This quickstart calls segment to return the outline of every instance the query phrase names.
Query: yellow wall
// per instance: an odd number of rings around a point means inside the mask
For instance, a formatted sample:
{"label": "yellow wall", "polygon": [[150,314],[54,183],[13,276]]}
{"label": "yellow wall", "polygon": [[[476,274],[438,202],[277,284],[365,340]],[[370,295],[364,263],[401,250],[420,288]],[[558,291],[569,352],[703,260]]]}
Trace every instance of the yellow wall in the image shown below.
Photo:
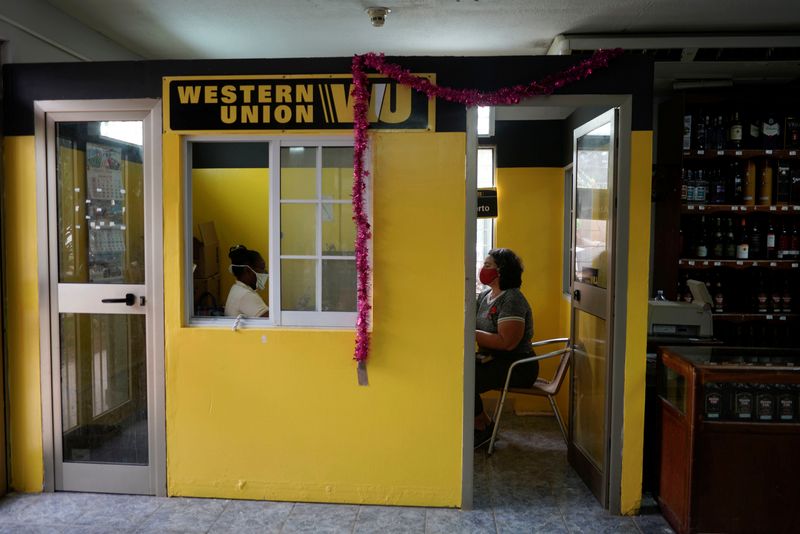
{"label": "yellow wall", "polygon": [[[279,328],[244,330],[182,327],[182,229],[180,181],[164,181],[164,243],[168,494],[259,499],[441,506],[459,506],[461,494],[461,434],[463,378],[464,134],[389,133],[373,135],[374,179],[374,323],[369,367],[370,387],[358,387],[352,358],[353,330],[324,330]],[[176,134],[164,135],[164,176],[180,176],[180,140]],[[436,295],[436,330],[431,330],[423,318],[428,312],[414,296]]]}
{"label": "yellow wall", "polygon": [[236,279],[227,270],[230,261],[227,255],[231,246],[241,244],[258,251],[268,262],[269,232],[269,170],[248,168],[238,169],[192,169],[192,190],[194,235],[199,238],[197,224],[213,220],[219,243],[219,252],[221,280],[220,305],[224,305],[229,289]]}
{"label": "yellow wall", "polygon": [[[498,216],[496,220],[495,246],[511,248],[523,259],[524,268],[522,290],[532,307],[534,318],[534,340],[569,336],[569,325],[563,321],[561,312],[562,295],[564,172],[563,168],[498,168],[496,172],[496,184],[498,195]],[[547,399],[520,396],[513,400],[517,412],[551,412]],[[540,376],[550,379],[553,375],[558,362],[554,359],[541,362]],[[558,398],[567,401],[568,380]],[[560,348],[559,346],[551,346],[536,350],[539,354]],[[561,414],[568,418],[567,404],[560,403]]]}
{"label": "yellow wall", "polygon": [[628,269],[627,314],[624,318],[627,322],[624,395],[621,507],[622,514],[634,514],[638,512],[641,502],[642,464],[643,454],[646,354],[647,309],[649,278],[650,224],[652,156],[652,131],[633,131],[631,137],[630,226],[628,230],[628,246],[629,250]]}
{"label": "yellow wall", "polygon": [[4,139],[5,165],[5,179],[3,205],[4,220],[6,323],[10,421],[11,486],[15,491],[25,492],[42,491],[44,477],[40,378],[39,315],[37,259],[36,181],[34,143],[34,136],[9,136]]}

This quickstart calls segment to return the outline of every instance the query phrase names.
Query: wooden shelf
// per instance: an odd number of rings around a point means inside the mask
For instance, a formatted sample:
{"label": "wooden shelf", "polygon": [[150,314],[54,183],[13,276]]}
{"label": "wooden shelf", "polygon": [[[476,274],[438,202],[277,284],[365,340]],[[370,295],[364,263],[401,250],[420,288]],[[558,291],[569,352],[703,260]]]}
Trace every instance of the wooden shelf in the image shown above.
{"label": "wooden shelf", "polygon": [[684,203],[681,206],[681,213],[696,214],[721,213],[733,213],[737,214],[756,213],[768,213],[772,215],[791,215],[800,214],[800,205],[770,205],[766,206],[746,205],[714,204]]}
{"label": "wooden shelf", "polygon": [[788,321],[797,321],[800,317],[800,313],[779,313],[713,313],[712,316],[715,321],[733,322],[735,323],[744,322],[767,321],[775,321],[779,322]]}
{"label": "wooden shelf", "polygon": [[761,150],[753,149],[729,149],[719,150],[715,149],[683,151],[683,158],[699,160],[725,157],[747,159],[765,157],[777,159],[791,159],[800,157],[800,148],[786,149]]}
{"label": "wooden shelf", "polygon": [[779,260],[777,259],[767,260],[763,259],[751,260],[721,259],[709,259],[703,258],[699,259],[685,258],[678,259],[678,268],[685,269],[706,269],[722,267],[736,269],[744,269],[752,267],[758,267],[776,269],[796,269],[800,268],[800,258],[788,260],[784,259]]}

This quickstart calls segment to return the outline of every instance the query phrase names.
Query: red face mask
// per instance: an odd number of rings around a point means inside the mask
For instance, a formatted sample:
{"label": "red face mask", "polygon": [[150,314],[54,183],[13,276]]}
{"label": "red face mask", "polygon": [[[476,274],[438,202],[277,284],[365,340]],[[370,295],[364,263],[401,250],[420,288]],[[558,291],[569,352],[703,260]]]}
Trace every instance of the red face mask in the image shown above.
{"label": "red face mask", "polygon": [[480,270],[479,279],[482,284],[487,285],[491,284],[498,276],[498,270],[495,268],[487,268],[485,267]]}

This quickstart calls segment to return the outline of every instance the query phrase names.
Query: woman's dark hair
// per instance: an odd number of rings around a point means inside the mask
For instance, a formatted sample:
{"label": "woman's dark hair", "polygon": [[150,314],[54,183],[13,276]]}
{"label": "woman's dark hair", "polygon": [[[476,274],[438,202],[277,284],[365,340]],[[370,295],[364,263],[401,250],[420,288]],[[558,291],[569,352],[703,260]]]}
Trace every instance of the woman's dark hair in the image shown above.
{"label": "woman's dark hair", "polygon": [[240,244],[230,248],[228,256],[234,266],[232,268],[232,272],[237,278],[241,275],[245,268],[240,266],[245,265],[253,267],[261,256],[260,253],[254,250],[247,249],[245,246]]}
{"label": "woman's dark hair", "polygon": [[512,250],[505,248],[497,248],[489,251],[488,253],[494,260],[497,266],[499,275],[499,286],[501,290],[515,288],[519,288],[522,282],[521,276],[524,269],[521,260]]}

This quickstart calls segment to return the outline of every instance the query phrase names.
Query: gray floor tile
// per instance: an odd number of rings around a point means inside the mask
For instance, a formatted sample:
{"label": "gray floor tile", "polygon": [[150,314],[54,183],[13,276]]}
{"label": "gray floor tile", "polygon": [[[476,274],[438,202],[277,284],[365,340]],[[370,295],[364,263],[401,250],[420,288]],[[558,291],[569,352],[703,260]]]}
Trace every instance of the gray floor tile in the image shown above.
{"label": "gray floor tile", "polygon": [[566,525],[570,533],[615,534],[640,534],[639,530],[636,526],[631,517],[614,516],[604,511],[595,513],[585,513],[579,510],[574,510],[570,513],[564,512],[563,515]]}
{"label": "gray floor tile", "polygon": [[72,494],[71,500],[86,510],[74,523],[81,525],[94,525],[112,527],[118,530],[130,530],[142,524],[157,510],[169,500],[166,498],[132,495],[83,494]]}
{"label": "gray floor tile", "polygon": [[674,530],[670,526],[668,522],[659,514],[649,514],[645,515],[637,516],[633,518],[635,523],[643,534],[673,534]]}
{"label": "gray floor tile", "polygon": [[426,534],[451,534],[455,533],[464,534],[483,534],[496,532],[496,527],[493,513],[488,511],[476,510],[468,511],[464,511],[452,509],[428,509],[426,512]]}
{"label": "gray floor tile", "polygon": [[16,515],[15,520],[21,524],[30,525],[48,525],[73,524],[88,510],[80,501],[76,501],[69,493],[43,493],[35,497],[30,504],[20,509]]}
{"label": "gray floor tile", "polygon": [[297,503],[294,507],[284,523],[282,533],[329,533],[333,534],[344,533],[350,533],[353,529],[358,511],[358,506],[349,505]]}
{"label": "gray floor tile", "polygon": [[537,510],[495,511],[495,520],[497,527],[497,532],[501,534],[526,533],[569,534],[560,511],[556,508],[543,508]]}
{"label": "gray floor tile", "polygon": [[402,534],[425,533],[425,527],[426,509],[422,508],[390,507],[378,506],[360,506],[353,533],[360,534],[380,533],[385,534]]}
{"label": "gray floor tile", "polygon": [[251,533],[256,534],[279,533],[285,521],[293,509],[294,503],[262,501],[230,501],[208,532],[218,534],[228,533],[247,534]]}
{"label": "gray floor tile", "polygon": [[188,498],[169,498],[137,528],[135,532],[150,533],[190,533],[205,532],[212,526],[228,503],[226,500]]}
{"label": "gray floor tile", "polygon": [[19,523],[19,516],[22,511],[37,500],[41,496],[38,494],[10,494],[0,500],[0,525],[7,523]]}

